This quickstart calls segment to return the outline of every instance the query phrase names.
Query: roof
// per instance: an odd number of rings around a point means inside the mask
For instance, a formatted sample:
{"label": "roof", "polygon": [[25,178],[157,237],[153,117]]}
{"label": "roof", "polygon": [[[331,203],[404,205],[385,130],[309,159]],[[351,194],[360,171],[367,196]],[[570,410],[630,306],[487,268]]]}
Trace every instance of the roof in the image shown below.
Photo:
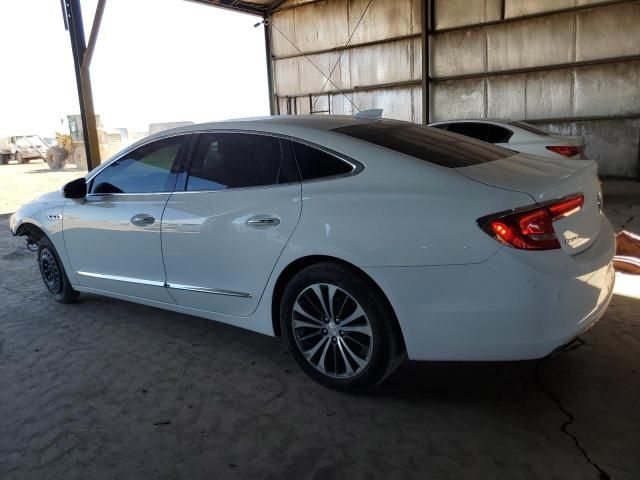
{"label": "roof", "polygon": [[169,135],[192,132],[200,130],[247,130],[278,133],[286,135],[298,133],[314,135],[314,132],[326,132],[337,128],[373,122],[378,120],[361,119],[350,116],[328,115],[281,115],[275,116],[244,118],[194,124],[169,129],[154,133],[131,145],[128,149],[135,147],[152,139],[160,138]]}
{"label": "roof", "polygon": [[268,12],[276,8],[285,1],[282,0],[190,0],[190,1],[204,4],[251,14],[263,16]]}

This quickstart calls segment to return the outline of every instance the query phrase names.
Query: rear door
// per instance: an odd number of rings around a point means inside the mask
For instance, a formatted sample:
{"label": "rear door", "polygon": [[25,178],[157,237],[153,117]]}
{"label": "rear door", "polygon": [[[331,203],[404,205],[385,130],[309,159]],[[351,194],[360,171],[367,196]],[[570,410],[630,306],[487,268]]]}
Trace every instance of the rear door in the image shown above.
{"label": "rear door", "polygon": [[299,220],[301,209],[301,186],[298,172],[288,140],[264,134],[236,132],[210,132],[199,134],[184,176],[179,180],[176,191],[167,204],[162,223],[162,246],[169,290],[180,305],[233,316],[248,316],[255,310],[274,266]]}

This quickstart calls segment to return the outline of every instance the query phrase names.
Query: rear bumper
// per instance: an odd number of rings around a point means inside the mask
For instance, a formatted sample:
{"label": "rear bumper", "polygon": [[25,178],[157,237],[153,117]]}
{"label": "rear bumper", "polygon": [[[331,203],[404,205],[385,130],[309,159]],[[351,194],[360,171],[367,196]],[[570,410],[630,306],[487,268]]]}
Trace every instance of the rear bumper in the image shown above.
{"label": "rear bumper", "polygon": [[544,357],[590,328],[604,313],[611,299],[615,277],[612,263],[615,247],[615,238],[609,222],[603,217],[603,227],[596,242],[581,254],[570,256],[558,250],[546,252],[524,252],[504,247],[488,260],[480,264],[433,267],[388,267],[367,269],[367,273],[373,277],[387,293],[397,315],[403,334],[409,358],[417,360],[489,361],[534,359]]}

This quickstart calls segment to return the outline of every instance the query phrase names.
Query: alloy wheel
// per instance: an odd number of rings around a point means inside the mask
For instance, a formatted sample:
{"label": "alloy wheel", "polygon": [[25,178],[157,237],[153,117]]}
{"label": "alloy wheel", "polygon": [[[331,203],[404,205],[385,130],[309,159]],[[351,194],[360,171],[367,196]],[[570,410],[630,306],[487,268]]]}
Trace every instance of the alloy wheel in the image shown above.
{"label": "alloy wheel", "polygon": [[319,372],[334,378],[351,378],[361,373],[370,362],[374,341],[371,325],[361,305],[345,290],[335,285],[326,283],[317,283],[307,287],[299,294],[294,303],[291,320],[296,345],[306,360]]}

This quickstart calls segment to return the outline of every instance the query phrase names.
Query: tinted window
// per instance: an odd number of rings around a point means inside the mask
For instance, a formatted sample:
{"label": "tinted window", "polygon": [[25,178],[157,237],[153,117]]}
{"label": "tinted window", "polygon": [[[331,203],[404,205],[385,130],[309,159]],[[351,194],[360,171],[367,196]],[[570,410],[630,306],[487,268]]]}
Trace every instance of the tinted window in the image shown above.
{"label": "tinted window", "polygon": [[490,124],[489,127],[489,133],[487,141],[490,143],[507,143],[512,135],[514,135],[512,131],[498,125]]}
{"label": "tinted window", "polygon": [[[283,168],[283,158],[280,138],[272,136],[240,133],[209,133],[200,135],[193,157],[193,162],[190,168],[186,189],[191,191],[204,190],[213,190],[270,185],[298,180],[294,167]],[[288,155],[287,160],[293,164],[293,159]]]}
{"label": "tinted window", "polygon": [[489,134],[489,125],[485,123],[461,122],[463,123],[455,123],[449,124],[447,130],[451,132],[460,134],[483,141],[487,141]]}
{"label": "tinted window", "polygon": [[297,142],[292,142],[295,155],[300,171],[301,176],[303,180],[307,180],[328,177],[350,173],[354,169],[351,165],[328,153],[316,148]]}
{"label": "tinted window", "polygon": [[185,141],[186,136],[179,136],[156,141],[139,148],[112,162],[93,179],[92,186],[92,193],[142,193],[165,192],[174,191],[175,177],[172,167],[180,149]]}
{"label": "tinted window", "polygon": [[363,123],[335,129],[333,131],[375,144],[408,155],[445,167],[456,168],[492,161],[514,155],[511,151],[482,142],[452,134],[444,130],[404,122],[389,120],[382,120]]}

